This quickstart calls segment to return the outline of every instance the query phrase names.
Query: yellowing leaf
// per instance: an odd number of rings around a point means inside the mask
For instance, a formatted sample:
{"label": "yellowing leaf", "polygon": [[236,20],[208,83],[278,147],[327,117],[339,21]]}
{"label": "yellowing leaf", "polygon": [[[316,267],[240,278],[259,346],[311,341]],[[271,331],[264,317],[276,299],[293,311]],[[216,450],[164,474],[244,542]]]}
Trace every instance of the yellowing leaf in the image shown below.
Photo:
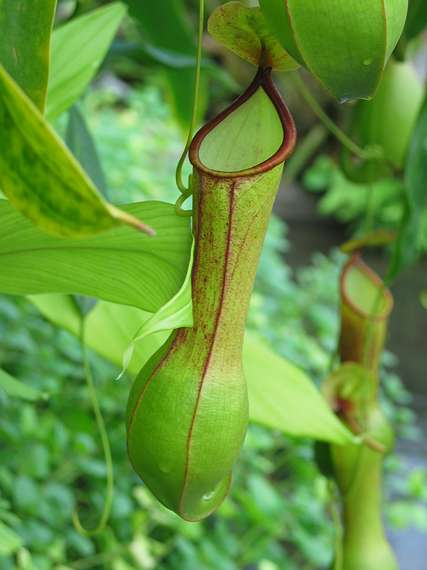
{"label": "yellowing leaf", "polygon": [[61,140],[50,127],[36,108],[1,65],[0,68],[0,188],[18,210],[46,231],[55,235],[78,236],[94,234],[123,223],[128,224],[148,233],[152,233],[151,229],[142,222],[106,202]]}

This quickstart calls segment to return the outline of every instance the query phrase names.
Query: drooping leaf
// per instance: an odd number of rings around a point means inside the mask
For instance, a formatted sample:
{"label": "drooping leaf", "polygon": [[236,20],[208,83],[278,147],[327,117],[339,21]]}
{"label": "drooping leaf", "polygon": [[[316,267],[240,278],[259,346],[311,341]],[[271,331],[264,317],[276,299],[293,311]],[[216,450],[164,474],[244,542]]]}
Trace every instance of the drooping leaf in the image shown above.
{"label": "drooping leaf", "polygon": [[126,12],[125,6],[119,2],[115,2],[77,18],[57,29],[53,32],[51,70],[49,81],[47,107],[47,116],[50,121],[54,120],[71,106],[80,96],[93,78],[102,62],[115,35],[118,27]]}
{"label": "drooping leaf", "polygon": [[403,270],[415,262],[420,252],[420,245],[423,214],[427,204],[427,97],[423,104],[412,138],[405,168],[405,197],[406,201],[404,218],[403,218],[395,248],[389,273],[391,278],[395,278]]}
{"label": "drooping leaf", "polygon": [[157,233],[152,239],[126,227],[118,227],[98,236],[82,239],[69,239],[57,238],[44,233],[15,211],[8,202],[3,200],[0,204],[0,291],[4,293],[25,295],[30,294],[58,292],[79,294],[135,306],[155,312],[170,299],[179,289],[184,280],[189,259],[192,239],[188,219],[177,216],[172,205],[159,202],[147,202],[123,207],[126,213],[145,216],[155,228]]}
{"label": "drooping leaf", "polygon": [[[353,436],[339,421],[330,410],[326,402],[308,377],[297,367],[273,352],[262,340],[247,332],[243,356],[245,373],[248,383],[251,420],[282,432],[301,437],[311,437],[333,443],[344,444],[354,441]],[[131,307],[99,302],[87,318],[86,338],[88,345],[108,360],[121,367],[124,353],[140,327],[149,321],[152,315]],[[65,296],[34,296],[31,299],[46,317],[74,334],[78,334],[78,319],[73,311],[72,305]],[[145,337],[142,342],[135,345],[135,351],[129,366],[129,372],[135,376],[152,355],[159,349],[169,336],[171,331],[161,331]],[[174,326],[188,326],[188,320],[184,313],[182,321],[175,319]]]}
{"label": "drooping leaf", "polygon": [[[0,392],[3,391],[9,396],[14,398],[18,398],[31,401],[35,401],[42,398],[43,394],[39,391],[31,387],[26,385],[22,382],[16,379],[0,368]],[[1,534],[1,528],[0,530],[0,536]]]}
{"label": "drooping leaf", "polygon": [[151,234],[151,229],[142,222],[104,201],[93,184],[60,139],[27,97],[4,69],[0,66],[0,158],[0,186],[3,192],[17,209],[46,231],[57,235],[76,236],[88,235],[100,232],[122,223],[126,223]]}
{"label": "drooping leaf", "polygon": [[94,140],[90,132],[83,114],[75,104],[69,111],[65,140],[68,147],[96,186],[105,197],[107,196],[107,185],[105,177]]}
{"label": "drooping leaf", "polygon": [[212,37],[231,51],[246,61],[256,66],[263,65],[279,71],[290,71],[296,69],[299,65],[284,49],[276,37],[269,28],[259,7],[249,7],[238,1],[232,1],[218,7],[210,16],[208,24],[208,31]]}
{"label": "drooping leaf", "polygon": [[0,0],[0,63],[16,81],[42,113],[45,107],[49,68],[51,31],[56,7],[56,0],[34,0],[30,2],[23,0]]}

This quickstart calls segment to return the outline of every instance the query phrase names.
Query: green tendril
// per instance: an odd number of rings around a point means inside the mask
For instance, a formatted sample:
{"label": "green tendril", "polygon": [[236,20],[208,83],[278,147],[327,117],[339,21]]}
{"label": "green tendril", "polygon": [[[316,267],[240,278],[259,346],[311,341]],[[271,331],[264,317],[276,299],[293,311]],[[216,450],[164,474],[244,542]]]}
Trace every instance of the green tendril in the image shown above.
{"label": "green tendril", "polygon": [[85,341],[85,318],[81,319],[80,337],[85,378],[89,392],[98,430],[102,445],[107,472],[105,500],[104,507],[98,525],[93,529],[86,529],[81,523],[77,509],[73,512],[72,519],[74,526],[79,533],[88,537],[95,536],[104,530],[108,522],[110,515],[112,506],[114,491],[114,474],[111,450],[106,427],[97,396],[91,369],[89,359],[88,350]]}
{"label": "green tendril", "polygon": [[175,210],[177,215],[185,217],[189,217],[192,216],[192,210],[186,210],[182,207],[184,203],[188,198],[192,196],[192,191],[190,187],[189,189],[178,198],[175,205]]}
{"label": "green tendril", "polygon": [[[201,74],[202,47],[203,41],[204,23],[205,11],[204,0],[199,0],[199,18],[196,61],[195,76],[194,93],[191,122],[185,146],[176,168],[176,184],[181,193],[187,197],[185,199],[191,195],[191,189],[184,184],[182,173],[184,164],[187,157],[190,145],[192,140],[198,117],[198,107],[200,88]],[[184,200],[183,201],[180,196],[176,204],[177,213],[180,215],[190,215],[181,210],[181,206]]]}

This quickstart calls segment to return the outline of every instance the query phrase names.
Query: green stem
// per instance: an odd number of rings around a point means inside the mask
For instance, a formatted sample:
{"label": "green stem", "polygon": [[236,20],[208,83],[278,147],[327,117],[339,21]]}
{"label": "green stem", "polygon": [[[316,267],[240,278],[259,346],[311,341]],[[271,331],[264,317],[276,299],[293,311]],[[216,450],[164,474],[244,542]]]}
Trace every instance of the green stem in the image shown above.
{"label": "green stem", "polygon": [[187,157],[189,149],[191,143],[198,118],[198,105],[200,88],[201,74],[202,49],[203,43],[204,19],[205,6],[204,5],[204,0],[199,0],[199,20],[198,29],[197,50],[195,75],[194,94],[191,123],[186,142],[183,152],[178,162],[176,170],[176,185],[182,194],[187,194],[188,188],[183,181],[182,174],[183,166]]}
{"label": "green stem", "polygon": [[302,96],[313,111],[324,125],[335,137],[344,146],[354,155],[363,160],[368,160],[374,158],[379,158],[380,152],[379,147],[363,148],[356,144],[326,113],[307,87],[298,73],[291,74],[295,85]]}
{"label": "green stem", "polygon": [[85,376],[96,421],[102,445],[107,470],[106,489],[106,496],[103,510],[98,525],[93,529],[85,529],[81,523],[76,509],[73,514],[73,523],[77,531],[83,535],[89,537],[99,534],[106,527],[111,512],[114,490],[114,474],[111,450],[107,432],[97,396],[90,365],[88,351],[85,341],[85,318],[81,319],[80,337],[82,349],[83,361]]}

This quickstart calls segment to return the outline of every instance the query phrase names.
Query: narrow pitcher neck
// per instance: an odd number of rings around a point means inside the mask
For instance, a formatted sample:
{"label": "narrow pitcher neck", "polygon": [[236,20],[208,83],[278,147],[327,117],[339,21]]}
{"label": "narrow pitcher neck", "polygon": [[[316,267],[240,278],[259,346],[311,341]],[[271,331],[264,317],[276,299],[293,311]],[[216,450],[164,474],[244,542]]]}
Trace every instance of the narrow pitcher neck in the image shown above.
{"label": "narrow pitcher neck", "polygon": [[270,172],[244,179],[234,178],[217,178],[195,170],[193,176],[193,190],[194,234],[196,245],[192,281],[192,289],[194,313],[194,330],[201,334],[210,335],[215,332],[218,342],[238,356],[241,350],[247,313],[259,258],[274,200],[280,181],[282,166],[278,166]]}

